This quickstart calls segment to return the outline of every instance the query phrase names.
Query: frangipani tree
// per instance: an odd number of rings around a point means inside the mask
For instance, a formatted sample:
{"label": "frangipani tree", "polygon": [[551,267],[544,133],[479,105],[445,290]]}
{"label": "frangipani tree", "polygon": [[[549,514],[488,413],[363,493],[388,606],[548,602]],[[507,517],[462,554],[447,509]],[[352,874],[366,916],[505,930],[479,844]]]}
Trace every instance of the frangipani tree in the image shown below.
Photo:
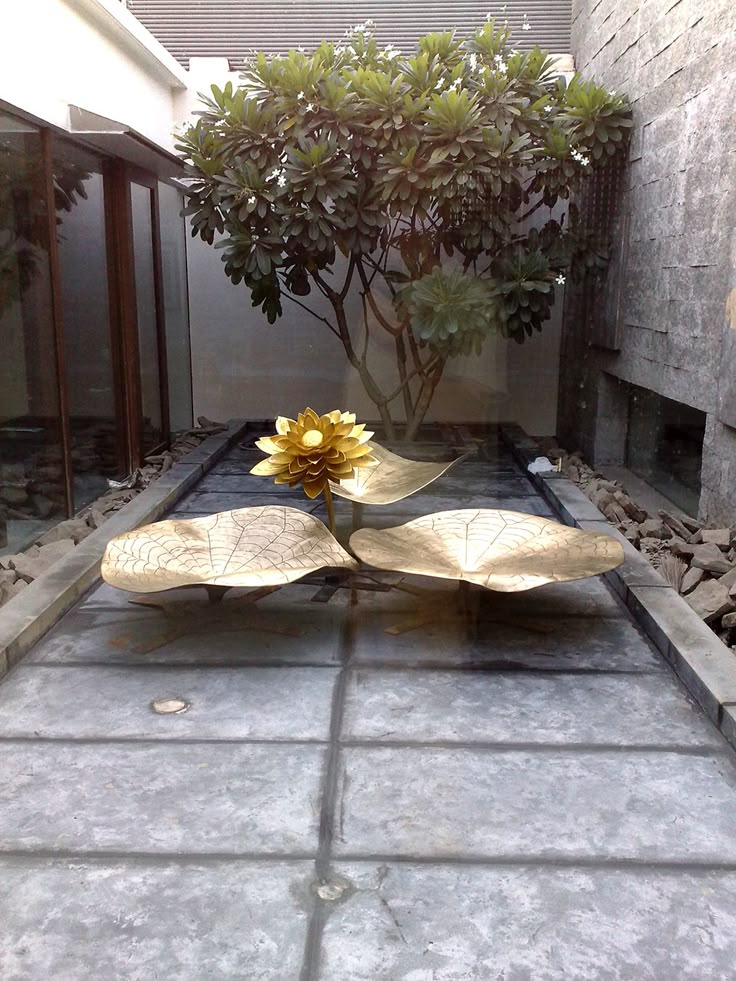
{"label": "frangipani tree", "polygon": [[[233,283],[244,282],[271,324],[282,314],[282,298],[290,298],[338,338],[377,410],[389,439],[396,435],[391,409],[402,400],[408,440],[416,435],[449,358],[480,349],[493,331],[521,343],[549,318],[555,285],[593,261],[592,237],[571,206],[568,220],[531,220],[536,211],[550,209],[603,166],[622,156],[631,122],[627,100],[576,76],[567,85],[546,53],[537,48],[525,54],[510,48],[510,31],[489,21],[465,41],[449,32],[424,36],[412,57],[376,43],[370,22],[352,30],[341,44],[324,43],[311,54],[294,51],[279,57],[256,56],[245,69],[240,87],[213,88],[195,122],[181,134],[179,149],[197,171],[188,193],[193,234],[222,249],[225,271]],[[371,367],[374,331],[386,331],[396,348],[396,374],[387,388]],[[350,322],[348,301],[357,291],[363,312],[360,322]],[[330,317],[312,308],[308,299],[313,290],[326,299]]]}

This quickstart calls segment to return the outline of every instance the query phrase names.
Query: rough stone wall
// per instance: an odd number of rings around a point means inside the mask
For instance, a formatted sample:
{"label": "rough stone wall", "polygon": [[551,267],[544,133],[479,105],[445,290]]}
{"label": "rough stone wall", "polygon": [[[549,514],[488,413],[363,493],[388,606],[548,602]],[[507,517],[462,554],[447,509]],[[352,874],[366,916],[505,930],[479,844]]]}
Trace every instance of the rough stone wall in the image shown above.
{"label": "rough stone wall", "polygon": [[601,461],[620,460],[624,448],[601,435],[606,431],[622,431],[602,418],[613,403],[605,394],[619,378],[707,412],[702,478],[701,517],[736,522],[736,349],[728,303],[729,290],[736,285],[731,244],[736,221],[736,0],[573,0],[572,50],[577,69],[613,90],[625,92],[632,102],[635,122],[616,230],[626,237],[605,289],[617,289],[618,351],[596,348],[573,300],[566,307],[560,404],[560,435]]}

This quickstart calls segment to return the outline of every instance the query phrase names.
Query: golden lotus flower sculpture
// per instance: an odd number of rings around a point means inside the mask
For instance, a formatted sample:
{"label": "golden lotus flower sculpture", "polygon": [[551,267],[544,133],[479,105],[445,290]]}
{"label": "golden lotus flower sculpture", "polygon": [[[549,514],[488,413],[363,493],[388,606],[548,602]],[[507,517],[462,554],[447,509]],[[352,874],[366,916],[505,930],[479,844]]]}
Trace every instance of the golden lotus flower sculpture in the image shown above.
{"label": "golden lotus flower sculpture", "polygon": [[113,539],[107,546],[102,564],[102,578],[113,586],[133,592],[154,592],[189,585],[255,587],[286,584],[325,567],[355,569],[357,564],[316,517],[296,509],[279,505],[238,509],[197,518],[166,520],[139,528]]}
{"label": "golden lotus flower sculpture", "polygon": [[404,458],[395,454],[376,443],[368,443],[372,459],[376,461],[375,465],[369,468],[355,470],[352,478],[343,479],[340,483],[330,484],[333,494],[357,503],[384,505],[394,503],[412,495],[427,486],[440,477],[458,462],[463,456],[447,462],[417,461]]}
{"label": "golden lotus flower sculpture", "polygon": [[351,536],[350,547],[364,562],[382,569],[471,582],[492,590],[507,592],[524,591],[550,582],[563,582],[600,574],[620,565],[624,559],[623,548],[613,537],[602,533],[581,531],[538,516],[496,509],[465,509],[440,512],[424,516],[397,527],[383,530],[360,529]]}
{"label": "golden lotus flower sculpture", "polygon": [[365,424],[356,424],[355,414],[336,410],[320,416],[309,407],[295,420],[280,416],[276,419],[274,435],[256,440],[256,446],[270,456],[249,471],[254,475],[275,476],[275,484],[302,485],[308,497],[315,498],[324,492],[328,511],[330,530],[334,531],[334,517],[330,485],[352,477],[355,470],[371,466],[376,463],[368,442],[374,433],[365,431]]}

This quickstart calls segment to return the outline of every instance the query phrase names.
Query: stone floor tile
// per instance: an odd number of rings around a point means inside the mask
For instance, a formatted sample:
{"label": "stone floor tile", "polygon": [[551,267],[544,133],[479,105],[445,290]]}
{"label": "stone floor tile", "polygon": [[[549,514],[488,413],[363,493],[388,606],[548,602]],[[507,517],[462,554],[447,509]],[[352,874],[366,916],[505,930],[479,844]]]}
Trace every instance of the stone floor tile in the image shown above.
{"label": "stone floor tile", "polygon": [[700,756],[674,752],[562,751],[558,749],[530,752],[378,747],[343,749],[336,854],[362,855],[528,857],[574,857],[659,861],[736,862],[736,769],[730,756]]}
{"label": "stone floor tile", "polygon": [[18,860],[0,859],[0,917],[3,939],[0,949],[0,977],[7,981],[150,981],[156,978],[174,981],[256,981],[298,981],[306,931],[311,862],[166,863],[156,864],[125,861],[108,864],[81,861],[53,862],[23,858]]}
{"label": "stone floor tile", "polygon": [[[269,485],[265,485],[260,493],[228,492],[203,492],[197,491],[178,503],[176,510],[166,517],[177,517],[196,516],[200,514],[211,514],[248,507],[279,506],[291,507],[314,513],[323,520],[322,514],[327,515],[323,497],[316,501],[310,499],[305,496],[276,490],[269,490]],[[350,508],[349,502],[335,500],[335,511],[348,513]]]}
{"label": "stone floor tile", "polygon": [[247,473],[219,473],[213,469],[197,485],[196,490],[198,494],[204,493],[225,494],[266,495],[273,498],[303,498],[304,494],[300,487],[291,488],[286,485],[276,485],[273,479]]}
{"label": "stone floor tile", "polygon": [[[332,692],[337,671],[332,668],[248,667],[216,669],[93,667],[86,668],[21,664],[0,689],[0,739],[10,737],[79,738],[289,740],[322,740],[328,738]],[[180,714],[156,714],[151,702],[174,698],[183,700],[190,707]]]}
{"label": "stone floor tile", "polygon": [[640,871],[495,867],[374,865],[362,864],[338,865],[335,872],[351,884],[347,898],[331,910],[323,936],[321,977],[326,981],[461,981],[538,981],[730,981],[736,961],[736,873],[665,872],[652,868]]}
{"label": "stone floor tile", "polygon": [[[493,495],[501,498],[538,495],[533,486],[527,479],[509,472],[505,475],[489,472],[486,465],[462,463],[417,493],[423,497],[434,495],[442,497]],[[275,497],[304,496],[299,488],[292,489],[282,485],[278,486],[263,477],[248,474],[220,472],[215,469],[207,474],[197,485],[197,493],[212,493],[269,494]]]}
{"label": "stone floor tile", "polygon": [[310,853],[316,846],[323,750],[319,745],[209,744],[82,744],[71,742],[0,742],[0,850],[62,849],[76,851],[130,851],[156,854],[177,853]]}
{"label": "stone floor tile", "polygon": [[[468,615],[459,612],[456,586],[412,577],[409,584],[416,586],[422,580],[428,591],[414,596],[395,589],[388,593],[357,592],[353,613],[352,660],[366,666],[385,665],[471,667],[498,669],[640,671],[667,671],[662,659],[648,644],[604,585],[590,580],[581,588],[576,584],[555,585],[520,594],[496,594],[480,590]],[[432,618],[414,629],[405,629],[422,617]],[[589,614],[598,606],[602,612],[600,618]]]}
{"label": "stone floor tile", "polygon": [[275,592],[258,601],[255,609],[238,600],[246,591],[236,592],[218,605],[209,603],[203,590],[177,591],[146,595],[153,602],[163,604],[163,608],[142,606],[128,601],[137,595],[106,589],[119,594],[114,603],[87,603],[68,613],[26,658],[26,663],[174,664],[206,667],[260,663],[326,664],[338,662],[348,599],[347,590],[339,590],[328,603],[311,602],[320,586],[296,583]]}
{"label": "stone floor tile", "polygon": [[553,513],[549,506],[539,497],[534,495],[518,496],[495,495],[491,493],[468,493],[461,495],[440,494],[438,489],[431,493],[420,492],[384,507],[365,505],[363,513],[363,527],[379,527],[370,519],[381,518],[381,527],[391,527],[392,525],[383,520],[384,515],[390,516],[397,525],[431,513],[461,509],[500,509],[552,518]]}
{"label": "stone floor tile", "polygon": [[[564,583],[552,583],[529,590],[512,593],[501,593],[475,586],[470,589],[470,609],[483,617],[535,618],[542,617],[548,619],[566,617],[610,618],[614,617],[630,619],[624,606],[600,576]],[[459,606],[457,582],[428,577],[410,575],[386,597],[378,594],[358,594],[359,605],[380,605],[381,610],[405,608],[411,609],[436,593],[444,593],[443,603],[448,603],[448,614],[454,614]],[[407,590],[419,590],[416,600]]]}
{"label": "stone floor tile", "polygon": [[350,673],[342,735],[345,740],[534,743],[547,744],[584,743],[609,745],[706,746],[724,749],[724,740],[674,678],[658,674],[620,675],[519,673],[507,674],[481,672],[374,670],[359,669]]}

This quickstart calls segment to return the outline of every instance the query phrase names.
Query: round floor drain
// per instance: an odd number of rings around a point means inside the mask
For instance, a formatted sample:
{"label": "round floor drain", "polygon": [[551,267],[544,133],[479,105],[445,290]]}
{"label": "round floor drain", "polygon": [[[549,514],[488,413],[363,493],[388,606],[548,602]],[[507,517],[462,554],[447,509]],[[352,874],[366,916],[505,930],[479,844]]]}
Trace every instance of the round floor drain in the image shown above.
{"label": "round floor drain", "polygon": [[151,708],[158,714],[180,714],[186,711],[190,707],[190,703],[179,697],[168,697],[151,701]]}

